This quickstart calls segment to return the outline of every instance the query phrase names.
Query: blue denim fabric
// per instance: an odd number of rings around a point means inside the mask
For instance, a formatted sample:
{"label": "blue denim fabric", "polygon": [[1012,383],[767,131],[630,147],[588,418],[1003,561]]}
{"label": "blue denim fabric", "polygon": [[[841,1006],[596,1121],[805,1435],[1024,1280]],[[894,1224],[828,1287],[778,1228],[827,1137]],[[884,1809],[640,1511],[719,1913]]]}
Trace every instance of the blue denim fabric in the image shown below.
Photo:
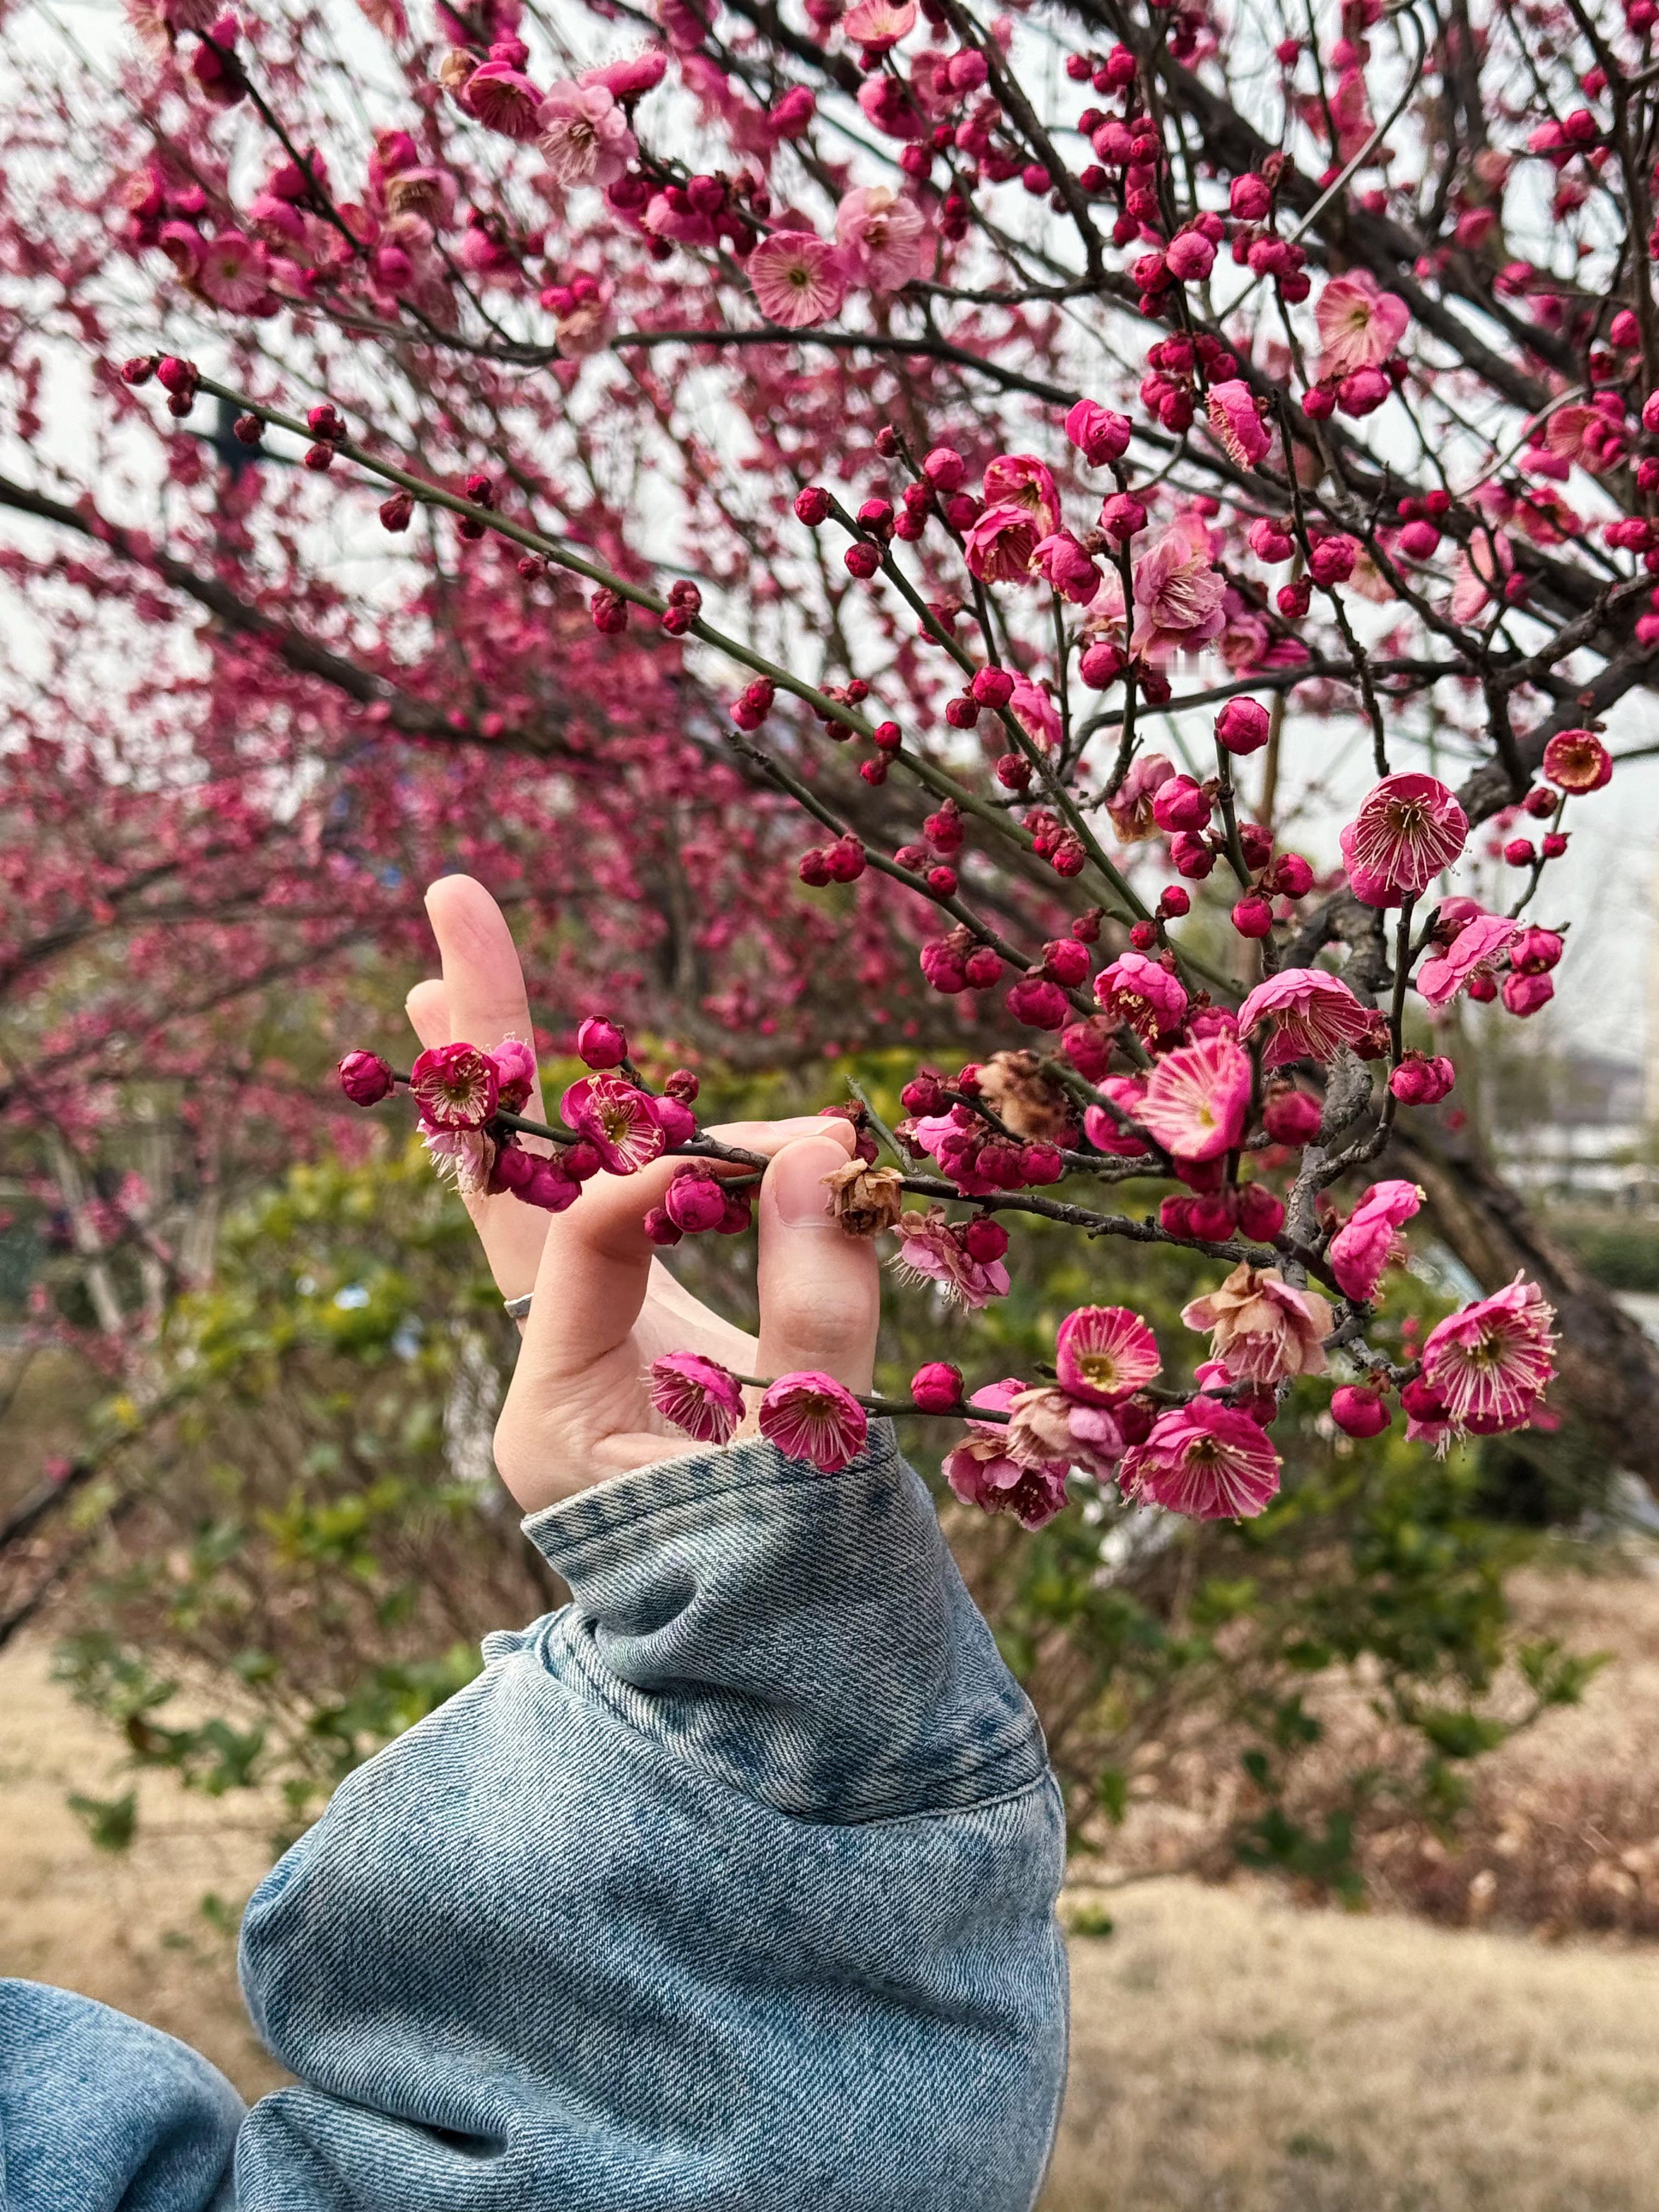
{"label": "blue denim fabric", "polygon": [[[242,1933],[242,1984],[260,2035],[303,2084],[264,2098],[240,2124],[234,2166],[239,2212],[1029,2212],[1040,2186],[1065,2076],[1066,1962],[1052,1908],[1063,1865],[1063,1816],[1036,1720],[950,1561],[926,1490],[878,1430],[864,1456],[833,1477],[797,1467],[760,1442],[671,1461],[599,1486],[527,1520],[526,1533],[572,1588],[573,1603],[522,1632],[490,1637],[483,1675],[350,1778],[251,1900]],[[202,2212],[227,2134],[222,2106],[202,2109],[200,2172],[166,2197],[88,2197],[40,2173],[52,2159],[31,2105],[48,2104],[59,2130],[142,2136],[132,2112],[168,2104],[152,2082],[188,2054],[78,2000],[63,2000],[110,2039],[111,2087],[89,2104],[46,2053],[33,2093],[7,2078],[33,2163],[9,2185],[0,2212]],[[8,2048],[15,1985],[0,1984],[0,2052]]]}

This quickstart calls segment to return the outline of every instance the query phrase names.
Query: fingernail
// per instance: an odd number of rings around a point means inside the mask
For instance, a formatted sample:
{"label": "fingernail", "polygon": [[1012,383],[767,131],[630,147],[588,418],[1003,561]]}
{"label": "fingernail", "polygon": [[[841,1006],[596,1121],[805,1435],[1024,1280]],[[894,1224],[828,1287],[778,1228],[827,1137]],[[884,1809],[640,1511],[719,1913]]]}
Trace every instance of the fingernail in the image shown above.
{"label": "fingernail", "polygon": [[776,1218],[783,1226],[802,1226],[816,1221],[828,1224],[831,1219],[829,1194],[823,1178],[845,1160],[840,1146],[831,1139],[813,1138],[792,1144],[777,1155],[765,1176]]}

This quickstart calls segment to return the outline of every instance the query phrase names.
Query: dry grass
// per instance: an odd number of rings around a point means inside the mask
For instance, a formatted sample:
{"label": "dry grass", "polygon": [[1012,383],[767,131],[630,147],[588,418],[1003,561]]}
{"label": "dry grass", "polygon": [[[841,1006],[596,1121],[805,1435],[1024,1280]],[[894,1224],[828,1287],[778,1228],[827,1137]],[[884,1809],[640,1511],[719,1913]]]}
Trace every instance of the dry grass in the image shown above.
{"label": "dry grass", "polygon": [[1103,1941],[1074,1942],[1073,2065],[1066,2122],[1043,2212],[1633,2212],[1654,2205],[1659,2157],[1659,1957],[1625,1948],[1544,1948],[1533,1939],[1442,1929],[1399,1918],[1304,1911],[1271,1892],[1158,1881],[1115,1899],[1117,1933]]}
{"label": "dry grass", "polygon": [[[1213,1887],[1159,1879],[1110,1898],[1116,1933],[1073,1941],[1074,2051],[1066,2124],[1043,2212],[1635,2212],[1653,2203],[1659,2160],[1659,1954],[1613,1943],[1543,1945],[1533,1938],[1448,1930],[1394,1917],[1356,1917],[1299,1908],[1265,1886]],[[238,1904],[264,1868],[263,1823],[244,1802],[184,1797],[166,1777],[141,1778],[138,1839],[124,1856],[96,1853],[64,1802],[69,1790],[109,1799],[131,1786],[112,1741],[50,1682],[44,1641],[24,1641],[0,1658],[0,1971],[53,1980],[117,2004],[196,2044],[252,2095],[280,2078],[250,2033],[235,1990],[232,1946],[199,1912],[204,1892]]]}

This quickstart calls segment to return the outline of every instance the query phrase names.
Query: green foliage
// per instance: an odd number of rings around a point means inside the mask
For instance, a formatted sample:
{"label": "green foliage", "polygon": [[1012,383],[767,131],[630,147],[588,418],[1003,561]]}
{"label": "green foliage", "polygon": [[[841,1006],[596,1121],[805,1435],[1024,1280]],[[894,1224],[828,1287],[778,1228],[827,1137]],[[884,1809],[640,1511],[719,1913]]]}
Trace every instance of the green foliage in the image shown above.
{"label": "green foliage", "polygon": [[[211,1794],[257,1786],[283,1805],[284,1832],[309,1818],[340,1778],[472,1678],[483,1632],[532,1618],[563,1595],[527,1545],[488,1461],[493,1412],[516,1344],[459,1206],[414,1147],[358,1164],[299,1168],[225,1225],[214,1287],[181,1304],[167,1335],[168,1407],[126,1452],[123,1517],[59,1662],[77,1694],[121,1728],[134,1759]],[[1286,1463],[1283,1495],[1256,1522],[1198,1525],[1136,1511],[1079,1482],[1079,1505],[1035,1535],[960,1508],[938,1484],[942,1425],[911,1422],[905,1448],[934,1482],[963,1570],[1043,1719],[1078,1849],[1105,1848],[1144,1793],[1139,1777],[1188,1755],[1245,1782],[1217,1849],[1352,1899],[1367,1826],[1403,1816],[1454,1820],[1468,1764],[1545,1708],[1579,1694],[1591,1663],[1542,1646],[1512,1651],[1503,1584],[1525,1540],[1483,1511],[1482,1459],[1465,1452],[1442,1464],[1393,1433],[1358,1448],[1334,1431],[1313,1389],[1291,1395],[1274,1431]],[[1036,1221],[1012,1230],[1010,1297],[968,1317],[923,1286],[885,1298],[878,1382],[897,1392],[922,1358],[958,1358],[972,1382],[1042,1371],[1063,1315],[1080,1302],[1133,1303],[1158,1330],[1170,1381],[1182,1380],[1205,1347],[1178,1317],[1211,1264],[1166,1247],[1093,1244]],[[690,1287],[738,1322],[753,1321],[752,1255],[743,1240],[701,1238],[678,1247],[669,1261]],[[782,1074],[704,1083],[709,1118],[782,1114],[811,1101],[803,1079]],[[1442,1310],[1426,1284],[1404,1275],[1374,1334],[1386,1346]],[[902,1055],[866,1058],[854,1071],[883,1115],[896,1115]],[[1334,1736],[1328,1713],[1360,1683],[1369,1735]],[[1119,1184],[1114,1206],[1149,1213],[1155,1193]],[[1493,1695],[1504,1669],[1525,1687],[1525,1711]]]}
{"label": "green foliage", "polygon": [[95,1849],[113,1853],[123,1851],[131,1845],[137,1830],[137,1791],[130,1790],[118,1798],[105,1801],[78,1794],[70,1794],[67,1801],[70,1808],[82,1820]]}

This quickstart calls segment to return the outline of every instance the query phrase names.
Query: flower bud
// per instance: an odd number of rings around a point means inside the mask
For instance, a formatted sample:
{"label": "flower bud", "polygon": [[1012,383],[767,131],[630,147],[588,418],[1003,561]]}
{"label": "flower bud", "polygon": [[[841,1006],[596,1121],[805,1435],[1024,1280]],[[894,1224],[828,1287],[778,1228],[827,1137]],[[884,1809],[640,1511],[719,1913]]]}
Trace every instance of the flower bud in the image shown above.
{"label": "flower bud", "polygon": [[1330,1401],[1331,1416],[1337,1426],[1348,1435],[1358,1438],[1370,1438],[1390,1426],[1390,1410],[1378,1392],[1370,1387],[1350,1385],[1337,1389]]}
{"label": "flower bud", "polygon": [[990,947],[982,945],[975,948],[963,963],[963,971],[968,986],[975,991],[988,989],[996,985],[1001,978],[1004,964],[1000,956]]}
{"label": "flower bud", "polygon": [[382,526],[388,532],[399,533],[407,530],[413,514],[415,502],[411,495],[406,492],[399,492],[380,504],[379,518]]}
{"label": "flower bud", "polygon": [[671,1247],[680,1242],[684,1233],[661,1205],[650,1209],[644,1217],[642,1226],[647,1239],[654,1246],[660,1248]]}
{"label": "flower bud", "polygon": [[1554,988],[1552,978],[1546,973],[1511,973],[1503,980],[1502,998],[1506,1009],[1512,1014],[1523,1018],[1534,1014],[1553,997]]}
{"label": "flower bud", "polygon": [[1266,1185],[1256,1181],[1240,1185],[1236,1194],[1237,1224],[1242,1236],[1255,1241],[1266,1242],[1279,1234],[1285,1218],[1285,1206]]}
{"label": "flower bud", "polygon": [[1190,778],[1181,775],[1168,777],[1152,793],[1153,821],[1167,834],[1206,829],[1210,822],[1213,802],[1209,793]]}
{"label": "flower bud", "polygon": [[664,1086],[665,1095],[688,1107],[697,1098],[700,1090],[700,1078],[695,1072],[678,1067],[668,1075]]}
{"label": "flower bud", "polygon": [[1261,939],[1270,934],[1273,922],[1272,905],[1268,899],[1257,892],[1248,894],[1240,899],[1231,910],[1233,925],[1241,935],[1249,939]]}
{"label": "flower bud", "polygon": [[716,1230],[726,1212],[726,1194],[716,1177],[705,1168],[700,1166],[679,1171],[671,1182],[663,1202],[665,1212],[678,1229],[689,1234]]}
{"label": "flower bud", "polygon": [[977,1214],[957,1231],[963,1249],[969,1257],[978,1264],[988,1265],[1004,1257],[1008,1249],[1007,1231],[989,1215]]}
{"label": "flower bud", "polygon": [[804,488],[798,495],[794,502],[794,511],[798,520],[809,527],[817,527],[828,520],[833,508],[830,494],[823,487],[813,485]]}
{"label": "flower bud", "polygon": [[947,1413],[962,1405],[963,1384],[961,1370],[951,1363],[937,1361],[926,1364],[913,1375],[910,1388],[912,1399],[921,1411],[936,1414]]}
{"label": "flower bud", "polygon": [[359,1107],[369,1107],[385,1098],[394,1087],[391,1066],[380,1056],[364,1050],[353,1050],[338,1062],[337,1073],[341,1088],[349,1101]]}
{"label": "flower bud", "polygon": [[1183,917],[1190,911],[1191,901],[1189,894],[1181,885],[1170,885],[1161,892],[1156,910],[1157,919],[1164,920]]}
{"label": "flower bud", "polygon": [[1091,959],[1087,945],[1073,937],[1050,941],[1043,945],[1044,966],[1055,981],[1069,988],[1082,984],[1090,973]]}
{"label": "flower bud", "polygon": [[605,1018],[588,1018],[579,1025],[575,1041],[577,1052],[586,1066],[598,1071],[618,1066],[628,1056],[626,1036],[621,1026]]}
{"label": "flower bud", "polygon": [[1511,970],[1525,975],[1542,974],[1558,965],[1564,950],[1564,940],[1557,932],[1534,926],[1522,931],[1511,943],[1508,951]]}
{"label": "flower bud", "polygon": [[1013,676],[1005,668],[987,666],[975,671],[969,687],[974,698],[981,707],[997,710],[1007,706],[1012,696],[1015,686]]}
{"label": "flower bud", "polygon": [[1023,978],[1010,989],[1006,1000],[1008,1010],[1019,1022],[1039,1030],[1059,1030],[1066,1024],[1070,1010],[1064,991],[1056,984],[1034,973]]}
{"label": "flower bud", "polygon": [[1082,398],[1074,404],[1066,419],[1065,428],[1067,438],[1091,465],[1103,465],[1121,459],[1129,446],[1133,427],[1129,418],[1108,410],[1090,400]]}
{"label": "flower bud", "polygon": [[684,1101],[671,1096],[659,1096],[651,1099],[650,1103],[653,1117],[663,1133],[665,1147],[672,1147],[685,1144],[695,1135],[696,1127],[696,1118]]}
{"label": "flower bud", "polygon": [[1235,696],[1225,702],[1216,718],[1213,732],[1218,743],[1230,753],[1241,756],[1252,754],[1267,743],[1271,726],[1268,710],[1255,699]]}
{"label": "flower bud", "polygon": [[1267,1099],[1263,1114],[1264,1128],[1270,1139],[1276,1144],[1294,1147],[1304,1146],[1317,1134],[1323,1115],[1321,1101],[1297,1088],[1277,1091]]}

